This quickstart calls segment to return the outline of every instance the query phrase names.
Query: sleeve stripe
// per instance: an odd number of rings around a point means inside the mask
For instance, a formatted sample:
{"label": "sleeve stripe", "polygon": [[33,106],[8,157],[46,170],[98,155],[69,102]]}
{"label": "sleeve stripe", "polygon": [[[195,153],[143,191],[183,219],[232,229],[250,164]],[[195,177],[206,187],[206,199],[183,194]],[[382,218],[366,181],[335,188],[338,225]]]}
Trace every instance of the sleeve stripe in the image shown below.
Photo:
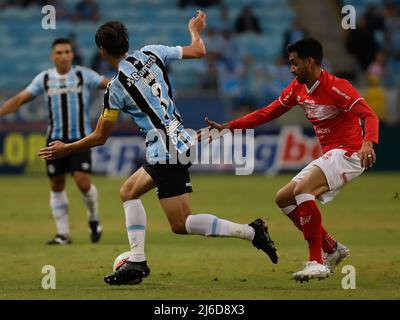
{"label": "sleeve stripe", "polygon": [[286,107],[291,108],[293,107],[287,105],[282,102],[280,96],[278,99],[281,104]]}
{"label": "sleeve stripe", "polygon": [[350,106],[348,110],[349,111],[350,111],[352,107],[353,107],[356,102],[362,99],[363,99],[365,98],[361,97],[357,99],[350,105]]}
{"label": "sleeve stripe", "polygon": [[179,50],[179,57],[177,58],[182,59],[183,57],[183,51],[182,46],[177,46],[177,47]]}

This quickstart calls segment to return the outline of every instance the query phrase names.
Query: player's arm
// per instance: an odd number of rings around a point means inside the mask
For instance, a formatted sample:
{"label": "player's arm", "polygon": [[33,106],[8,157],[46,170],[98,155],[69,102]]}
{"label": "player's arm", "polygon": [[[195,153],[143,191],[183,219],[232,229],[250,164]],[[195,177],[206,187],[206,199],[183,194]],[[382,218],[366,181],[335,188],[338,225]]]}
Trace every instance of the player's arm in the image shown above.
{"label": "player's arm", "polygon": [[182,59],[192,59],[204,57],[206,53],[206,49],[203,41],[200,34],[204,29],[206,25],[205,19],[206,15],[202,11],[198,10],[196,17],[191,18],[188,24],[188,28],[191,36],[191,44],[188,46],[182,46]]}
{"label": "player's arm", "polygon": [[291,109],[291,108],[286,106],[281,103],[279,99],[277,99],[268,105],[238,119],[222,124],[209,120],[206,116],[205,121],[211,128],[214,128],[219,130],[228,129],[232,130],[235,129],[247,129],[254,128],[262,124],[267,123],[279,117]]}
{"label": "player's arm", "polygon": [[32,93],[27,90],[22,90],[21,92],[7,100],[0,108],[0,116],[3,116],[10,113],[13,113],[25,103],[30,101],[34,99],[35,97]]}
{"label": "player's arm", "polygon": [[55,141],[50,143],[48,147],[40,149],[38,155],[46,159],[51,160],[63,157],[73,152],[86,149],[105,144],[108,138],[111,134],[113,128],[118,116],[119,111],[111,109],[104,109],[102,114],[99,118],[95,130],[91,134],[82,139],[75,142],[66,144],[60,141]]}
{"label": "player's arm", "polygon": [[111,80],[110,78],[104,77],[101,81],[98,86],[99,89],[106,89],[108,84]]}
{"label": "player's arm", "polygon": [[364,168],[372,167],[372,166],[376,161],[376,155],[373,148],[375,143],[377,145],[379,138],[379,119],[364,99],[360,99],[351,107],[350,111],[364,121],[364,138],[362,146],[358,153],[361,163]]}

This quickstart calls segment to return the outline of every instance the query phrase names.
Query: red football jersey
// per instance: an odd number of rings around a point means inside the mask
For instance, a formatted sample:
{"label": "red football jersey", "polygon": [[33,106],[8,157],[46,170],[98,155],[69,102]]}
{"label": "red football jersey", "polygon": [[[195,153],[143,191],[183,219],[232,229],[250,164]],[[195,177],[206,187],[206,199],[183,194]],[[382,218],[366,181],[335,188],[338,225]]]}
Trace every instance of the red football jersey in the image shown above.
{"label": "red football jersey", "polygon": [[229,122],[230,129],[242,129],[253,128],[263,123],[266,123],[280,116],[288,111],[293,107],[299,105],[305,112],[308,119],[312,123],[324,153],[331,149],[338,148],[353,152],[359,151],[363,141],[363,134],[360,119],[364,120],[365,129],[364,140],[378,143],[378,133],[379,121],[375,114],[353,86],[346,80],[334,76],[323,70],[318,79],[310,89],[305,84],[301,84],[295,79],[283,90],[279,98],[274,101],[270,104],[247,115],[239,119]]}
{"label": "red football jersey", "polygon": [[323,69],[320,76],[310,89],[304,84],[300,84],[295,78],[280,95],[279,100],[283,105],[290,108],[299,105],[305,112],[308,119],[313,125],[317,136],[319,140],[324,153],[331,149],[337,148],[344,149],[348,151],[358,151],[362,145],[363,135],[359,117],[350,111],[357,101],[363,99],[358,92],[347,80],[335,77]]}

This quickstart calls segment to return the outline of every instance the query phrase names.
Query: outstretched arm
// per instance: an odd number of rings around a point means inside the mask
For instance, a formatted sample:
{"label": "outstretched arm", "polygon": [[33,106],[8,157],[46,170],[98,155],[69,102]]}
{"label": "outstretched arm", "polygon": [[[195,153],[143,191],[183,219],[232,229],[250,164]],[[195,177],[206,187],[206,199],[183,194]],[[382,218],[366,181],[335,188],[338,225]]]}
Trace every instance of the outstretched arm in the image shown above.
{"label": "outstretched arm", "polygon": [[204,57],[206,53],[206,49],[203,41],[200,34],[204,29],[206,25],[205,19],[206,15],[202,11],[198,10],[196,17],[191,18],[188,24],[188,28],[191,36],[191,44],[188,46],[182,46],[182,59],[192,59]]}
{"label": "outstretched arm", "polygon": [[51,160],[61,158],[73,152],[105,144],[108,138],[111,134],[115,121],[107,119],[101,115],[97,123],[95,130],[89,135],[82,139],[75,142],[66,144],[60,141],[55,141],[50,143],[48,147],[40,149],[38,155],[46,159]]}
{"label": "outstretched arm", "polygon": [[357,152],[361,162],[361,165],[365,168],[371,167],[376,161],[376,155],[373,148],[374,144],[377,144],[379,139],[379,121],[376,115],[365,101],[362,99],[357,101],[350,111],[356,115],[364,121],[364,140],[361,149]]}
{"label": "outstretched arm", "polygon": [[23,104],[32,100],[35,98],[29,91],[25,90],[23,90],[16,95],[7,100],[0,108],[0,116],[3,116],[7,114],[15,112],[18,108],[20,108]]}
{"label": "outstretched arm", "polygon": [[220,124],[210,120],[206,116],[205,120],[206,122],[211,128],[215,128],[219,130],[228,129],[247,129],[254,128],[264,123],[266,123],[279,117],[291,109],[281,104],[279,100],[277,99],[270,104],[251,113],[246,115],[241,118],[229,122],[224,124]]}

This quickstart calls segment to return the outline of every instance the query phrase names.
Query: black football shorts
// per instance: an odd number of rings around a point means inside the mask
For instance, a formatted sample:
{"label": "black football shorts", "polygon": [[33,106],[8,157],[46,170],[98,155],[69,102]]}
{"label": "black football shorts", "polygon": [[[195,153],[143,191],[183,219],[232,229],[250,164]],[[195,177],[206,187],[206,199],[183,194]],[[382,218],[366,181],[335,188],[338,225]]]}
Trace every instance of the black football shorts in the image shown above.
{"label": "black football shorts", "polygon": [[185,165],[177,163],[179,164],[147,164],[143,165],[144,170],[151,176],[156,186],[157,190],[157,195],[159,199],[167,198],[193,192],[190,177],[188,170],[191,165],[190,163]]}

